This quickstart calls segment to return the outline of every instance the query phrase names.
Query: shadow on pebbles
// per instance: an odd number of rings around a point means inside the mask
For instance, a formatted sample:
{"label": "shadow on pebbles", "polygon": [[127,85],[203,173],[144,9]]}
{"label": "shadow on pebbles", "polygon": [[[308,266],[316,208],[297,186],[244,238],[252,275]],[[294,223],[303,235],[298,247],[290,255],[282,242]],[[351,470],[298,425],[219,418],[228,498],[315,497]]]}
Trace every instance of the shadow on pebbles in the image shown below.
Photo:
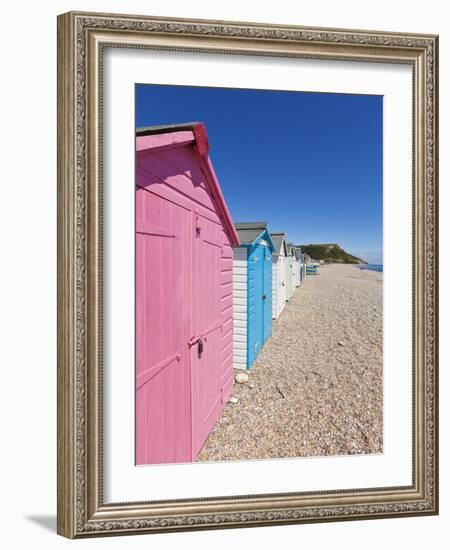
{"label": "shadow on pebbles", "polygon": [[383,393],[382,378],[383,335],[382,330],[382,273],[362,270],[352,265],[329,265],[321,267],[319,275],[307,277],[295,291],[278,320],[273,321],[272,333],[248,374],[248,382],[234,384],[233,398],[226,406],[220,418],[205,443],[197,460],[202,461],[239,460],[329,455],[379,453],[383,451],[382,430]]}

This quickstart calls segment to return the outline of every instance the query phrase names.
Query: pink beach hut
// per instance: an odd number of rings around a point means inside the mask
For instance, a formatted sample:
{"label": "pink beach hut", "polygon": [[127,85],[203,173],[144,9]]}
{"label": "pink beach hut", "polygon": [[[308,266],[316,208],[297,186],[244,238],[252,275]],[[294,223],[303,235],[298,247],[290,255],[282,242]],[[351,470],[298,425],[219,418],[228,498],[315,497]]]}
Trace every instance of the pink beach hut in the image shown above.
{"label": "pink beach hut", "polygon": [[136,459],[136,464],[174,463],[194,461],[231,395],[233,383],[232,364],[232,272],[233,258],[232,247],[239,246],[239,240],[208,154],[209,147],[205,127],[200,122],[175,126],[154,127],[138,129],[136,139]]}

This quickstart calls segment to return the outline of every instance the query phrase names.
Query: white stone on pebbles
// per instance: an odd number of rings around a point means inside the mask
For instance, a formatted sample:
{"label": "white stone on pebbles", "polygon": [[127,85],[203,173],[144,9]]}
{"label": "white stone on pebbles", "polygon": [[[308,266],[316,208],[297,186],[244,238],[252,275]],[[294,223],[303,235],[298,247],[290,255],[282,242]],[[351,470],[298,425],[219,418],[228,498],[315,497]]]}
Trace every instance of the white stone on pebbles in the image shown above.
{"label": "white stone on pebbles", "polygon": [[242,384],[248,381],[249,379],[249,375],[244,371],[238,371],[235,375],[235,380],[238,384]]}

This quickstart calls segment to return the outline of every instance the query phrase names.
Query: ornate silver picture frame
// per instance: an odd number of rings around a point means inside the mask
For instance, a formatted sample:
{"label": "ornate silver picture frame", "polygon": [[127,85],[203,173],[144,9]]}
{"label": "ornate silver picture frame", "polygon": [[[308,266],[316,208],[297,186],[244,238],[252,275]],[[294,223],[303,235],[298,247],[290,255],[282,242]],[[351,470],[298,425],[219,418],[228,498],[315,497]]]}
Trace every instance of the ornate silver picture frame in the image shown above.
{"label": "ornate silver picture frame", "polygon": [[[295,26],[72,12],[58,16],[58,526],[58,533],[68,538],[158,532],[425,515],[438,514],[438,213],[438,37],[431,35],[301,27]],[[308,492],[164,500],[152,500],[151,490],[146,502],[104,503],[103,450],[103,202],[102,105],[103,73],[103,53],[106,48],[128,48],[222,54],[405,64],[411,66],[413,78],[412,124],[413,128],[412,175],[412,204],[413,265],[412,394],[412,485]]]}

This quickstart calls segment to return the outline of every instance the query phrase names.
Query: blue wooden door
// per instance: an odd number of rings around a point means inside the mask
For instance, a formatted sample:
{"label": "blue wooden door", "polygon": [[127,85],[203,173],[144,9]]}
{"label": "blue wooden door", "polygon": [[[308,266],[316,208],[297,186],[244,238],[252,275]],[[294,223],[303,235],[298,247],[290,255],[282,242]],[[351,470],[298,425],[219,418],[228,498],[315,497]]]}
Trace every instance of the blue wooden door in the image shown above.
{"label": "blue wooden door", "polygon": [[264,250],[262,246],[256,246],[249,255],[248,268],[248,362],[248,368],[252,365],[263,345],[263,309],[262,305],[263,299],[263,279],[264,257]]}
{"label": "blue wooden door", "polygon": [[272,253],[270,249],[264,246],[263,290],[263,342],[265,342],[272,332]]}

